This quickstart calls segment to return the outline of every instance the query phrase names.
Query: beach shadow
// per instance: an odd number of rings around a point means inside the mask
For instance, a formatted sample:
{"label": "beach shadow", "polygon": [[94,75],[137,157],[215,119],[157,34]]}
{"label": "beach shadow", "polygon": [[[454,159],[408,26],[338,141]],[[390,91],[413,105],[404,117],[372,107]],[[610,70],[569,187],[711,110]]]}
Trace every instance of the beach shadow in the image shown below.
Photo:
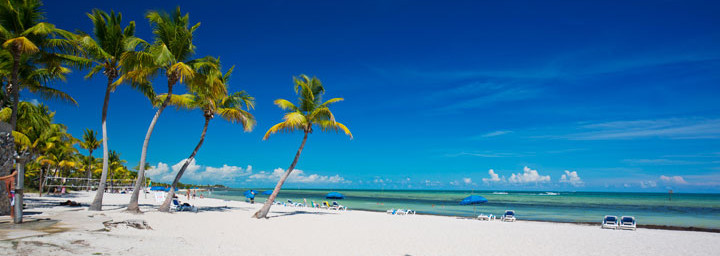
{"label": "beach shadow", "polygon": [[318,212],[298,211],[293,211],[295,212],[280,213],[276,215],[266,217],[269,218],[267,219],[273,218],[290,216],[299,215],[322,215],[337,214],[337,213],[322,212]]}
{"label": "beach shadow", "polygon": [[206,211],[223,212],[231,210],[242,210],[246,211],[251,208],[243,207],[237,207],[219,206],[216,206],[212,207],[198,207],[198,211]]}

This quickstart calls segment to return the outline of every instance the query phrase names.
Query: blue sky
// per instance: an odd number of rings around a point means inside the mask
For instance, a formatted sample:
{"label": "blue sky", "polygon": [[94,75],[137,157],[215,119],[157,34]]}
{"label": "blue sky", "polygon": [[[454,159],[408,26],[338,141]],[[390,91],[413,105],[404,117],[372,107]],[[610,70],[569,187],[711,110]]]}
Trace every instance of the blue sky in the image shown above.
{"label": "blue sky", "polygon": [[[214,183],[243,187],[270,187],[277,181],[277,173],[288,167],[301,140],[301,134],[280,134],[262,142],[264,131],[281,120],[283,112],[271,103],[278,98],[293,100],[292,75],[305,74],[318,76],[327,88],[326,97],[343,97],[347,100],[333,106],[336,117],[353,131],[354,140],[337,133],[312,133],[288,188],[344,188],[641,191],[720,192],[720,72],[719,4],[711,1],[539,1],[365,1],[361,2],[231,1],[225,3],[150,1],[46,1],[48,20],[63,29],[91,31],[91,24],[85,13],[94,8],[121,11],[125,21],[136,20],[138,36],[151,41],[150,28],[143,16],[148,9],[172,10],[177,5],[190,14],[191,22],[202,22],[196,33],[197,56],[219,56],[225,67],[236,66],[230,90],[245,90],[256,98],[257,129],[249,133],[220,119],[212,120],[205,143],[183,182]],[[174,167],[191,153],[204,123],[201,113],[170,110],[162,114],[149,147],[150,177],[168,181]],[[155,110],[139,93],[124,85],[112,94],[108,120],[109,144],[134,166],[138,162],[144,134]],[[105,79],[83,80],[86,71],[75,71],[66,83],[56,83],[79,101],[79,107],[46,102],[78,138],[86,127],[100,131],[100,115]],[[155,83],[157,92],[165,92],[165,81],[159,78]],[[35,96],[24,91],[23,99],[32,100]]]}

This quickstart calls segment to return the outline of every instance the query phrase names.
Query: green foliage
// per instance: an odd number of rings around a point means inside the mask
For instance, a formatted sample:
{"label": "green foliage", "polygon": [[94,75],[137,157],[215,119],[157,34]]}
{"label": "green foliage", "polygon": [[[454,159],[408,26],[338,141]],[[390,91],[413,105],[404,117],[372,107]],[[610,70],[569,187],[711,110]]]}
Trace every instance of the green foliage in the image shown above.
{"label": "green foliage", "polygon": [[344,125],[336,121],[334,116],[328,107],[332,104],[344,100],[341,98],[334,98],[324,102],[321,100],[325,90],[320,80],[315,77],[310,78],[304,74],[297,77],[293,77],[295,91],[298,96],[299,107],[287,100],[283,99],[278,99],[273,102],[287,113],[284,116],[284,121],[273,126],[267,131],[263,139],[264,140],[268,139],[270,135],[279,132],[292,132],[296,130],[300,130],[309,133],[313,133],[313,126],[317,126],[323,131],[333,131],[337,132],[341,130],[351,138],[353,137],[349,129]]}

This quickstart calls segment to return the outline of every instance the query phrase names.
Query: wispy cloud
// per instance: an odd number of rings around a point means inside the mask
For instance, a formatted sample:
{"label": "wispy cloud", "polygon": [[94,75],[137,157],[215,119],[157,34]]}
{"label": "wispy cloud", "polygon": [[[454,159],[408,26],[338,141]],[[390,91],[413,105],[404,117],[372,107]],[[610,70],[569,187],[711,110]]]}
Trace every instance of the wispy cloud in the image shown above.
{"label": "wispy cloud", "polygon": [[688,161],[683,160],[661,159],[624,159],[623,162],[634,165],[685,165],[702,164],[702,162]]}
{"label": "wispy cloud", "polygon": [[715,139],[720,138],[720,119],[690,118],[673,118],[671,119],[641,120],[625,121],[617,121],[582,125],[579,129],[587,131],[558,136],[573,140],[616,140],[646,138],[688,139]]}
{"label": "wispy cloud", "polygon": [[513,157],[520,157],[527,156],[527,154],[514,153],[498,152],[491,152],[485,151],[487,152],[464,152],[453,154],[451,154],[445,155],[450,157],[469,156],[479,157],[490,158]]}
{"label": "wispy cloud", "polygon": [[479,136],[485,138],[490,137],[494,137],[503,135],[507,134],[512,133],[512,131],[502,130],[497,130],[499,131],[495,131],[487,133],[481,135]]}

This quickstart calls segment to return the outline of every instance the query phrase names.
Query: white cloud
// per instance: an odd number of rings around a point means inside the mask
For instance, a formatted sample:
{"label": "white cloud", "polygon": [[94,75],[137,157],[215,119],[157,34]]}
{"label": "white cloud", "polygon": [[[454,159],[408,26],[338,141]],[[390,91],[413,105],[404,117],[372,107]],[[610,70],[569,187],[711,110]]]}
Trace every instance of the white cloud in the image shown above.
{"label": "white cloud", "polygon": [[683,177],[679,176],[669,176],[661,175],[659,179],[665,182],[679,184],[687,184],[689,183],[685,181]]}
{"label": "white cloud", "polygon": [[463,182],[467,185],[473,184],[472,183],[472,179],[470,178],[463,178]]}
{"label": "white cloud", "polygon": [[686,118],[672,118],[670,119],[642,120],[622,121],[616,121],[584,125],[580,128],[586,129],[592,131],[578,133],[567,136],[569,139],[582,140],[611,140],[624,139],[647,138],[691,139],[720,138],[720,119]]}
{"label": "white cloud", "polygon": [[504,178],[504,177],[501,179],[498,174],[495,173],[493,169],[490,169],[488,172],[488,173],[490,176],[490,178],[482,178],[482,180],[484,183],[495,182],[499,182],[505,179]]}
{"label": "white cloud", "polygon": [[[277,168],[271,172],[261,171],[257,173],[253,173],[253,167],[249,165],[245,168],[237,166],[232,166],[225,164],[220,167],[204,166],[198,165],[194,159],[189,162],[185,172],[180,181],[184,183],[203,184],[223,184],[227,185],[242,181],[259,181],[277,182],[284,172],[283,168]],[[146,176],[157,182],[169,183],[173,181],[177,173],[185,163],[186,159],[184,159],[171,166],[165,163],[161,162],[146,171]],[[327,176],[315,174],[307,174],[301,170],[295,169],[291,174],[287,181],[290,183],[352,183],[339,175]]]}
{"label": "white cloud", "polygon": [[[304,171],[298,169],[294,169],[286,181],[286,182],[291,183],[350,183],[350,181],[346,180],[342,177],[338,175],[330,176],[326,176],[315,174],[306,175]],[[258,173],[250,175],[248,178],[251,180],[259,180],[276,181],[280,179],[285,172],[284,168],[277,168],[271,172],[262,171]]]}
{"label": "white cloud", "polygon": [[523,172],[523,173],[514,174],[509,178],[509,182],[518,184],[535,183],[549,182],[550,180],[550,176],[541,176],[538,172],[537,170],[533,170],[525,166]]}
{"label": "white cloud", "polygon": [[575,187],[580,187],[584,185],[584,183],[578,175],[576,171],[572,171],[572,172],[565,170],[565,174],[562,175],[559,181],[561,183],[567,183]]}
{"label": "white cloud", "polygon": [[500,130],[498,131],[496,131],[488,133],[481,135],[481,137],[492,137],[504,135],[512,132],[513,131]]}
{"label": "white cloud", "polygon": [[[207,184],[212,184],[233,182],[238,178],[249,175],[252,171],[252,165],[244,169],[241,167],[224,165],[218,168],[214,167],[204,167],[196,164],[194,159],[189,162],[181,181],[184,183]],[[183,159],[174,165],[170,166],[168,164],[160,162],[155,166],[146,171],[146,175],[154,181],[166,183],[169,183],[173,181],[177,173],[185,163],[187,159]]]}
{"label": "white cloud", "polygon": [[640,187],[643,188],[653,188],[657,187],[657,182],[653,181],[649,181],[645,182],[646,181],[640,181]]}

